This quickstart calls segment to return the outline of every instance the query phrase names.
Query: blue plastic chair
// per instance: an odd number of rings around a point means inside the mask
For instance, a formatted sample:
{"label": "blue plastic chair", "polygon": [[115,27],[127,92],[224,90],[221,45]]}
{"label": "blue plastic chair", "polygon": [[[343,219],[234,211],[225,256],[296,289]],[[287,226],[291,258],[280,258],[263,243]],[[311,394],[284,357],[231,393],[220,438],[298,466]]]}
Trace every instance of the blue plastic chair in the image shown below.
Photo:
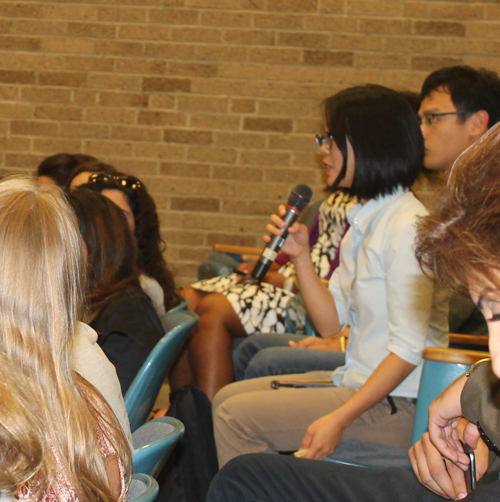
{"label": "blue plastic chair", "polygon": [[175,418],[165,416],[149,421],[137,429],[132,436],[132,440],[134,448],[133,457],[133,474],[144,473],[156,478],[174,447],[183,435],[185,430],[183,423]]}
{"label": "blue plastic chair", "polygon": [[198,321],[198,316],[194,313],[187,311],[180,311],[176,312],[167,312],[162,318],[162,323],[165,329],[166,333],[151,352],[139,371],[128,390],[124,398],[132,433],[145,422],[152,409],[165,377],[178,352]]}
{"label": "blue plastic chair", "polygon": [[159,490],[159,486],[156,480],[147,474],[134,474],[131,479],[131,483],[127,492],[127,502],[153,502],[156,500]]}
{"label": "blue plastic chair", "polygon": [[[424,350],[423,356],[424,360],[416,406],[412,438],[412,444],[418,441],[427,430],[428,420],[428,409],[431,402],[455,380],[462,375],[476,362],[489,356],[486,352],[443,348],[429,347]],[[381,466],[380,459],[385,455],[391,455],[396,458],[401,468],[401,456],[403,454],[405,465],[410,466],[405,451],[403,452],[399,449],[373,444],[365,444],[365,452],[362,452],[363,445],[353,444],[355,448],[368,458],[377,459],[377,466]],[[372,467],[373,465],[360,464],[346,460],[349,455],[348,444],[344,454],[341,450],[339,458],[325,457],[326,461],[362,467]]]}
{"label": "blue plastic chair", "polygon": [[180,303],[176,306],[172,308],[167,312],[164,315],[164,316],[169,314],[170,313],[178,312],[180,311],[187,310],[188,306],[188,300],[185,298],[181,298],[181,299]]}

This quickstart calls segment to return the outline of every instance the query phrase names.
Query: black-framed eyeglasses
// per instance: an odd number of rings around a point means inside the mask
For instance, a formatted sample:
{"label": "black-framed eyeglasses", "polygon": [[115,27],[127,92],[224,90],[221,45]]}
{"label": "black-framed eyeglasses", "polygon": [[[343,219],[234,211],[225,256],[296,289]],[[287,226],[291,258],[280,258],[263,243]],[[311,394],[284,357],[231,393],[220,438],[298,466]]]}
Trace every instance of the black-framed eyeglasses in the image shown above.
{"label": "black-framed eyeglasses", "polygon": [[331,150],[333,145],[333,136],[329,133],[324,133],[322,134],[316,134],[315,137],[316,142],[320,148],[323,144],[324,145],[329,149],[327,150]]}
{"label": "black-framed eyeglasses", "polygon": [[432,113],[424,113],[422,117],[419,117],[420,124],[428,127],[433,125],[437,123],[439,117],[447,116],[452,115],[464,115],[474,113],[473,111],[456,111],[454,112]]}
{"label": "black-framed eyeglasses", "polygon": [[134,189],[141,188],[142,186],[141,182],[137,178],[130,176],[114,175],[103,173],[95,173],[90,175],[87,183],[113,183],[117,185],[122,187]]}

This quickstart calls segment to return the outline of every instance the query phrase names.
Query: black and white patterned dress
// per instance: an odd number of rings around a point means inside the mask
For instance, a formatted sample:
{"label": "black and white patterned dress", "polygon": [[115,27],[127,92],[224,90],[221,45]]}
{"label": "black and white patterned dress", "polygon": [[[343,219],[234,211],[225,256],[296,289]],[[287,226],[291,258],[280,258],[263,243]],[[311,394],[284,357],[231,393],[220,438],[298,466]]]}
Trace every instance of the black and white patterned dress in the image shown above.
{"label": "black and white patterned dress", "polygon": [[[295,294],[291,292],[264,282],[260,284],[250,284],[238,283],[238,274],[233,274],[226,276],[216,277],[197,282],[191,286],[195,289],[206,292],[222,293],[226,296],[239,318],[247,334],[276,332],[281,333],[286,332],[285,322],[288,304]],[[336,192],[323,201],[318,211],[319,236],[316,242],[311,249],[311,259],[320,278],[324,279],[328,277],[332,262],[335,258],[347,223],[347,213],[357,201],[342,192]],[[296,332],[302,332],[305,325],[305,314],[288,309],[292,317]],[[289,262],[278,270],[286,277],[294,277],[295,273],[294,266]]]}

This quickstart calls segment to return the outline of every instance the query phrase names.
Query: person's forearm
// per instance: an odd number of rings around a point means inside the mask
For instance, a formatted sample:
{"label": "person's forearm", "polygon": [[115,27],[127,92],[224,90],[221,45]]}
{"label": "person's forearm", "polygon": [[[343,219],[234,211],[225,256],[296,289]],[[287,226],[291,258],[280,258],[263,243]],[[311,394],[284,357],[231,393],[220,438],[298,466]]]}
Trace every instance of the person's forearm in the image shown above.
{"label": "person's forearm", "polygon": [[303,253],[299,256],[291,259],[295,267],[299,287],[307,310],[318,332],[324,337],[332,336],[340,332],[342,327],[339,322],[338,316],[334,300],[332,295],[322,282],[318,275],[310,258],[309,253]]}
{"label": "person's forearm", "polygon": [[415,365],[411,364],[391,352],[379,365],[361,388],[340,408],[333,413],[336,417],[339,424],[344,428],[350,425],[353,421],[386,397],[415,369]]}

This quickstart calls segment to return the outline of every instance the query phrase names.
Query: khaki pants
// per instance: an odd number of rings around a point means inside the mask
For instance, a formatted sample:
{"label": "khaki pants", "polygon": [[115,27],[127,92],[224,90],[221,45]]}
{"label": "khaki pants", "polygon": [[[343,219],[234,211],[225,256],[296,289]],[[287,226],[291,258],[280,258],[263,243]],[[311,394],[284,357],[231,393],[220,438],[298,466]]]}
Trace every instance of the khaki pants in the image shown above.
{"label": "khaki pants", "polygon": [[[246,453],[260,452],[275,453],[286,451],[294,451],[298,449],[309,425],[316,420],[342,406],[357,390],[351,387],[305,388],[282,388],[275,390],[270,388],[270,382],[277,379],[284,380],[308,380],[329,379],[331,372],[316,371],[307,373],[277,377],[273,376],[246,380],[230,384],[217,393],[213,401],[214,429],[220,468],[233,457]],[[399,412],[391,415],[391,407],[386,398],[355,420],[343,433],[342,441],[353,439],[402,448],[410,448],[415,406],[403,398],[393,398]]]}

